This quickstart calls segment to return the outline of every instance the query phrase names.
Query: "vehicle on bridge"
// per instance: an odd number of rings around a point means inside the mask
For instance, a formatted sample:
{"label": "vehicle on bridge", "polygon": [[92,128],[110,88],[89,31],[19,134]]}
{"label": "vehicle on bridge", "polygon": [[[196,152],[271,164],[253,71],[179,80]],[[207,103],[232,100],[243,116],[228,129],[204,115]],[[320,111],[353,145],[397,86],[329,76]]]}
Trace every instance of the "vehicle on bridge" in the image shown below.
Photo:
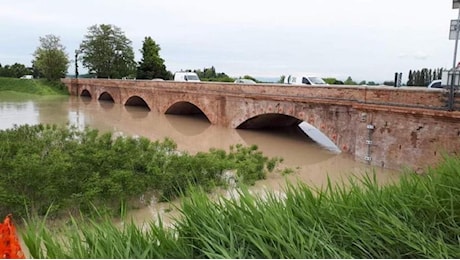
{"label": "vehicle on bridge", "polygon": [[316,76],[302,75],[287,75],[289,76],[285,77],[284,82],[285,84],[300,85],[329,85],[321,78]]}
{"label": "vehicle on bridge", "polygon": [[199,82],[201,81],[196,73],[192,72],[176,72],[174,76],[174,81],[189,82]]}
{"label": "vehicle on bridge", "polygon": [[236,79],[234,82],[234,83],[241,84],[256,84],[256,82],[250,79],[238,78],[240,79]]}
{"label": "vehicle on bridge", "polygon": [[433,80],[428,86],[428,88],[443,88],[442,81],[443,80]]}
{"label": "vehicle on bridge", "polygon": [[24,75],[19,78],[21,79],[33,79],[33,75]]}

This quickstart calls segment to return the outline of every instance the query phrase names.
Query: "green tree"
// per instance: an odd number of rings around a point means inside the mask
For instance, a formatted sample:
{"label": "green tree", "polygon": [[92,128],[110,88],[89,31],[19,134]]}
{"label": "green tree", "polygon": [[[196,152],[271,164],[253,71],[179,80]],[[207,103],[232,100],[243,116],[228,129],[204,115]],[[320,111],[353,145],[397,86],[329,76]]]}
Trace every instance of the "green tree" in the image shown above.
{"label": "green tree", "polygon": [[413,80],[414,76],[412,70],[410,70],[409,73],[408,77],[407,86],[413,86],[414,78]]}
{"label": "green tree", "polygon": [[18,78],[24,75],[26,75],[31,74],[31,70],[26,67],[25,65],[17,63],[14,63],[10,68],[12,76],[12,77],[16,77]]}
{"label": "green tree", "polygon": [[113,25],[102,24],[100,25],[94,25],[88,28],[88,32],[80,46],[82,65],[88,69],[90,73],[95,73],[98,78],[119,78],[127,76],[134,75],[136,68],[136,63],[134,60],[134,53],[131,45],[132,43],[125,35],[123,31],[118,27]]}
{"label": "green tree", "polygon": [[10,66],[8,65],[6,65],[1,68],[0,69],[0,76],[3,77],[11,77],[10,72]]}
{"label": "green tree", "polygon": [[277,83],[284,83],[284,81],[286,77],[285,75],[281,75],[279,81],[278,79]]}
{"label": "green tree", "polygon": [[370,86],[374,86],[378,84],[377,83],[373,81],[369,81],[367,84]]}
{"label": "green tree", "polygon": [[203,78],[208,78],[208,79],[212,78],[216,78],[218,77],[214,66],[210,67],[212,68],[204,68],[203,73]]}
{"label": "green tree", "polygon": [[1,63],[0,66],[0,76],[3,77],[14,77],[18,78],[24,75],[31,74],[31,70],[24,65],[23,64],[15,63],[12,65],[6,65],[2,67]]}
{"label": "green tree", "polygon": [[[211,68],[204,68],[202,72],[200,69],[194,70],[192,71],[196,73],[197,73],[198,77],[203,81],[208,81],[227,82],[233,82],[234,80],[233,78],[229,77],[226,73],[222,72],[216,72],[215,67],[211,65]],[[190,71],[192,70],[188,70],[186,71]]]}
{"label": "green tree", "polygon": [[323,78],[323,79],[327,84],[336,85],[342,85],[345,83],[341,81],[336,79],[337,78],[328,77],[330,78]]}
{"label": "green tree", "polygon": [[137,69],[137,78],[142,79],[150,79],[157,78],[170,79],[170,73],[166,70],[166,66],[164,64],[164,60],[160,57],[159,52],[161,49],[159,45],[149,36],[144,38],[143,46],[140,50],[143,56],[141,60]]}
{"label": "green tree", "polygon": [[353,81],[351,77],[350,76],[345,80],[344,84],[347,85],[356,85],[357,83]]}
{"label": "green tree", "polygon": [[65,48],[60,42],[60,37],[50,34],[43,37],[39,37],[40,45],[34,53],[34,59],[32,62],[36,68],[46,79],[51,80],[56,80],[65,76],[69,65],[69,61],[67,53],[65,52]]}

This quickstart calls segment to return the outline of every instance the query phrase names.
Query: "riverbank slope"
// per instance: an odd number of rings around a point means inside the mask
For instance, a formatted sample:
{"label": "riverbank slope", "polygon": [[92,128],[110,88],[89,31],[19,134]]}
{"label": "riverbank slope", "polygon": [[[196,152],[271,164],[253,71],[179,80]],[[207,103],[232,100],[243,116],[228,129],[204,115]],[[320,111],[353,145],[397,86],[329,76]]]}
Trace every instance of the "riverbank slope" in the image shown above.
{"label": "riverbank slope", "polygon": [[58,81],[48,81],[44,79],[22,79],[14,78],[0,77],[0,91],[11,91],[31,94],[40,95],[68,95],[68,91],[65,86],[65,85]]}

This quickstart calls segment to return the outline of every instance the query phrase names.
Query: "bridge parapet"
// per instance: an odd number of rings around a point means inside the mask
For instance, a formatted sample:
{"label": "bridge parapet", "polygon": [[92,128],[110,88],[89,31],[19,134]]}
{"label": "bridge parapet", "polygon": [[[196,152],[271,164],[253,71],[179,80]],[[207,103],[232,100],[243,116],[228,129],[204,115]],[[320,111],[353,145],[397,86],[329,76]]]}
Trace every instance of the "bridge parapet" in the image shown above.
{"label": "bridge parapet", "polygon": [[120,88],[145,88],[153,90],[166,91],[171,90],[177,92],[183,91],[189,93],[193,92],[197,93],[228,96],[234,96],[250,98],[260,98],[284,101],[294,100],[298,101],[305,100],[309,102],[331,103],[336,104],[351,105],[352,103],[378,105],[419,108],[437,109],[442,110],[446,108],[444,93],[445,91],[441,89],[430,89],[419,87],[402,87],[398,88],[382,86],[350,86],[344,85],[322,86],[307,86],[309,87],[280,84],[264,84],[250,85],[229,83],[211,82],[186,82],[164,81],[134,80],[80,79],[76,80],[66,78],[61,81],[74,89],[77,84],[80,88],[84,86],[115,87]]}

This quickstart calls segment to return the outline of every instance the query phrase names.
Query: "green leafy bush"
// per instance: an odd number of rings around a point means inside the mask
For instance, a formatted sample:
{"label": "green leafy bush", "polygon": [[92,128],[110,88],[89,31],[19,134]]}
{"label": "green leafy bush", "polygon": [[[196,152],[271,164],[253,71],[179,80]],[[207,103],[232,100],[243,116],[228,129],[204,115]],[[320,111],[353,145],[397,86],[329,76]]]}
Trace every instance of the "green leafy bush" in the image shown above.
{"label": "green leafy bush", "polygon": [[[171,200],[182,194],[186,194],[190,185],[199,186],[210,192],[214,187],[225,185],[221,173],[228,169],[235,170],[243,182],[251,184],[256,180],[264,178],[268,160],[254,147],[247,148],[239,146],[227,153],[222,150],[211,149],[207,154],[203,152],[193,155],[176,151],[176,144],[170,139],[153,142],[145,138],[115,137],[110,133],[99,134],[97,130],[87,128],[81,132],[73,126],[61,127],[54,125],[24,125],[0,132],[0,207],[0,215],[11,213],[18,217],[24,216],[28,211],[33,214],[44,215],[52,204],[50,215],[53,216],[66,210],[90,212],[95,204],[101,209],[118,212],[120,205],[147,192],[156,192],[160,200]],[[269,169],[273,168],[273,159],[271,159]]]}

